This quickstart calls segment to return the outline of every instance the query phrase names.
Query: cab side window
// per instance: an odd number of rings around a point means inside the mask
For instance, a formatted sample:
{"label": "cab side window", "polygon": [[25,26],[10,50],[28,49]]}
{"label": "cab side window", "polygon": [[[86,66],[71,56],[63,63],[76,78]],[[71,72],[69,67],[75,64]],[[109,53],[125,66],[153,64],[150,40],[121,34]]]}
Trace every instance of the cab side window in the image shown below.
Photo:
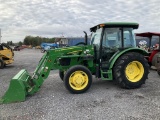
{"label": "cab side window", "polygon": [[131,36],[133,36],[132,31],[132,30],[128,28],[124,28],[124,33],[123,31],[124,39],[124,46],[125,48],[130,47],[134,47],[135,46],[135,42],[134,37]]}

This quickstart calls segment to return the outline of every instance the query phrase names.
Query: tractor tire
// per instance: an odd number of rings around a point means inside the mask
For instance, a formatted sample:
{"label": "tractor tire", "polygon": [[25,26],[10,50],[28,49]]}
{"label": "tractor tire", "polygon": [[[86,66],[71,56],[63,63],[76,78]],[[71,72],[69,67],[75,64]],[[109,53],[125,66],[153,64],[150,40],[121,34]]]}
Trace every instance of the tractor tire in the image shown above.
{"label": "tractor tire", "polygon": [[64,71],[60,71],[59,69],[59,76],[63,82],[64,75]]}
{"label": "tractor tire", "polygon": [[157,59],[160,54],[160,52],[159,52],[155,54],[152,59],[152,66],[155,66],[156,70],[158,66]]}
{"label": "tractor tire", "polygon": [[5,65],[3,61],[3,60],[0,59],[0,69],[3,69]]}
{"label": "tractor tire", "polygon": [[113,71],[114,78],[116,82],[117,83],[123,88],[131,89],[138,88],[142,86],[142,84],[145,84],[146,79],[148,79],[149,70],[149,66],[147,61],[144,57],[144,56],[139,53],[133,52],[129,52],[131,53],[127,53],[119,57],[114,66]]}
{"label": "tractor tire", "polygon": [[67,71],[64,77],[64,83],[67,90],[72,93],[77,94],[83,93],[87,91],[91,86],[92,82],[92,75],[89,69],[84,66],[80,65],[75,65],[77,66],[74,66],[67,70]]}

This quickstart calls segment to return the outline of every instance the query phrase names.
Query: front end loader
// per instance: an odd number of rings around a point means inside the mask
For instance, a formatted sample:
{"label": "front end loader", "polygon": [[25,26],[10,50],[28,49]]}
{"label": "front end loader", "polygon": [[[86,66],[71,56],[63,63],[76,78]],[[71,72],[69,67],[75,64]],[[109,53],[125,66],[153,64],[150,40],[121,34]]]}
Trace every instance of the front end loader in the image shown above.
{"label": "front end loader", "polygon": [[138,88],[142,86],[145,82],[148,76],[149,70],[149,66],[144,56],[148,54],[147,52],[142,50],[143,49],[136,48],[135,40],[133,30],[138,28],[138,23],[118,22],[113,22],[109,23],[105,23],[99,24],[95,26],[90,29],[92,33],[91,36],[90,44],[87,44],[87,35],[85,31],[85,42],[80,45],[70,47],[53,49],[49,50],[44,54],[34,72],[32,76],[24,69],[20,71],[17,75],[14,76],[10,82],[9,88],[2,98],[0,99],[0,103],[7,103],[24,101],[27,95],[32,95],[39,90],[44,81],[49,75],[51,70],[59,69],[59,75],[63,82],[67,90],[72,93],[78,94],[86,92],[91,86],[92,82],[92,78],[93,74],[96,78],[100,78],[103,80],[113,80],[118,83],[121,87],[129,89]]}

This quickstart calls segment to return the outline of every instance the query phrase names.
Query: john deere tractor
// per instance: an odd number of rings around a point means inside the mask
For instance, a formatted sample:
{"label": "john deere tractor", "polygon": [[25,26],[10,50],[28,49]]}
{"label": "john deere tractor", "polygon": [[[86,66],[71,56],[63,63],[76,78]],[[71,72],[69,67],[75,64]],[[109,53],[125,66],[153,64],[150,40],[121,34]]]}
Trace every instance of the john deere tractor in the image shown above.
{"label": "john deere tractor", "polygon": [[135,36],[134,35],[133,30],[138,28],[139,25],[137,23],[117,22],[111,22],[99,24],[91,28],[90,29],[91,33],[91,37],[90,44],[87,44],[87,35],[85,31],[85,41],[79,45],[70,47],[53,49],[47,51],[41,59],[37,67],[32,76],[30,76],[28,72],[24,69],[20,71],[17,75],[14,76],[10,82],[9,88],[5,94],[0,100],[1,103],[8,103],[20,101],[24,101],[26,96],[32,95],[39,90],[44,81],[48,76],[52,69],[59,69],[59,74],[67,90],[71,92],[77,94],[86,92],[91,86],[92,82],[92,75],[103,80],[113,80],[118,83],[121,87],[129,89],[138,88],[142,86],[145,82],[148,76],[149,71],[149,67],[148,63],[144,57],[144,56],[148,54],[147,52],[142,50],[143,49],[136,48]]}

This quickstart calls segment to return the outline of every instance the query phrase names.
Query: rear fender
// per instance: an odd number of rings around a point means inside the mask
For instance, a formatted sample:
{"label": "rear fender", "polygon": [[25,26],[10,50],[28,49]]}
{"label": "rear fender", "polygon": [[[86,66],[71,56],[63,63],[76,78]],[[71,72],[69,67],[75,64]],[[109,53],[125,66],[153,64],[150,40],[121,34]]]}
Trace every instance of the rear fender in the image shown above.
{"label": "rear fender", "polygon": [[141,54],[145,56],[148,56],[149,54],[149,53],[139,48],[127,48],[129,49],[121,50],[119,51],[114,54],[109,61],[110,65],[109,64],[109,69],[112,69],[115,63],[118,59],[119,57],[126,53],[131,52],[136,52]]}

